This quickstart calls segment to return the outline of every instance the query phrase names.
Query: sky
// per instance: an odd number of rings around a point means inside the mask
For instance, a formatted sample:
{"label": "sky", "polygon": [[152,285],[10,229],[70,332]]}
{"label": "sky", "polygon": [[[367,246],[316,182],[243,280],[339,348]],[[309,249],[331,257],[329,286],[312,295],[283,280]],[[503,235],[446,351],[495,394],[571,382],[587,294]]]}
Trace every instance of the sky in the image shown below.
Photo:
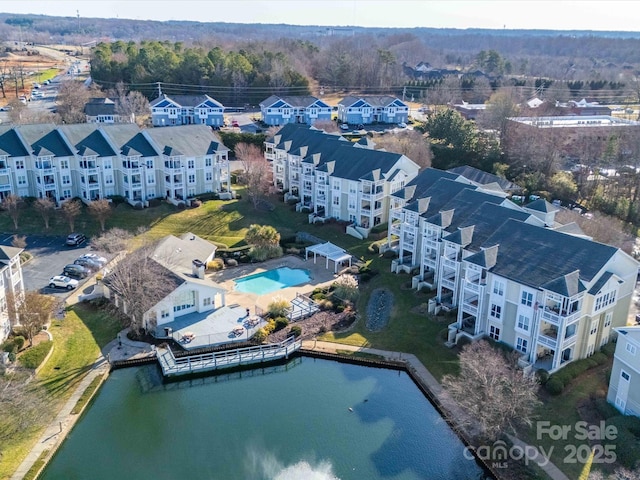
{"label": "sky", "polygon": [[250,23],[308,25],[382,27],[404,27],[518,29],[583,30],[638,31],[640,26],[636,16],[640,10],[640,0],[453,0],[220,0],[0,0],[0,13],[26,13],[75,17],[79,12],[80,18],[126,18],[144,20],[187,20],[207,22]]}

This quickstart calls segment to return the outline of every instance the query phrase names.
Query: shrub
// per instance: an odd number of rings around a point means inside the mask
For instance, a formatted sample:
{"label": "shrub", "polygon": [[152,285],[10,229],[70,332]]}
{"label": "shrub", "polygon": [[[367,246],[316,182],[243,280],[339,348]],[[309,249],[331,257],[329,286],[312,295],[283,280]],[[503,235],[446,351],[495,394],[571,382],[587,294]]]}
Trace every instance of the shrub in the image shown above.
{"label": "shrub", "polygon": [[197,208],[201,206],[202,205],[202,201],[198,199],[192,199],[190,203],[191,208]]}
{"label": "shrub", "polygon": [[608,357],[602,352],[597,352],[591,356],[591,359],[596,362],[597,365],[602,365],[608,362]]}
{"label": "shrub", "polygon": [[465,335],[463,335],[458,339],[457,344],[458,348],[462,348],[471,343],[471,339]]}
{"label": "shrub", "polygon": [[282,247],[278,245],[266,245],[262,246],[256,246],[252,247],[249,254],[251,258],[255,261],[264,261],[268,259],[282,257],[283,253]]}
{"label": "shrub", "polygon": [[275,327],[274,331],[278,331],[288,326],[289,323],[286,317],[278,317],[274,319],[275,323]]}
{"label": "shrub", "polygon": [[611,358],[613,358],[615,352],[616,344],[612,342],[605,344],[600,350],[600,352]]}
{"label": "shrub", "polygon": [[562,380],[552,375],[545,384],[546,390],[552,395],[558,395],[563,392],[564,386]]}
{"label": "shrub", "polygon": [[311,295],[311,298],[315,301],[320,301],[326,299],[326,295],[325,293],[320,291],[321,292],[316,292]]}
{"label": "shrub", "polygon": [[357,280],[353,276],[349,275],[343,275],[332,284],[335,288],[334,292],[337,297],[343,300],[350,301],[354,302],[357,298],[359,293]]}
{"label": "shrub", "polygon": [[217,271],[224,269],[224,261],[220,258],[215,258],[208,262],[206,268],[208,269],[206,270]]}
{"label": "shrub", "polygon": [[290,330],[290,332],[293,336],[297,338],[298,337],[302,334],[302,330],[300,326],[298,325],[293,325]]}
{"label": "shrub", "polygon": [[16,347],[15,343],[11,338],[10,340],[6,340],[2,345],[2,349],[4,352],[13,353],[17,350]]}
{"label": "shrub", "polygon": [[270,303],[267,307],[268,316],[271,318],[286,317],[287,310],[290,308],[290,304],[287,300],[281,299],[276,299]]}
{"label": "shrub", "polygon": [[255,342],[260,343],[264,342],[264,341],[268,335],[266,331],[264,327],[255,332],[252,338]]}
{"label": "shrub", "polygon": [[547,382],[549,378],[549,373],[547,370],[541,369],[536,371],[536,376],[538,381],[541,385],[545,385]]}
{"label": "shrub", "polygon": [[17,351],[19,352],[23,347],[25,342],[25,338],[22,336],[15,336],[13,340],[16,350]]}
{"label": "shrub", "polygon": [[238,266],[238,262],[237,260],[233,258],[230,258],[225,260],[225,262],[228,267],[234,267]]}
{"label": "shrub", "polygon": [[285,250],[287,254],[295,255],[299,255],[301,254],[301,250],[299,248],[295,247],[289,247]]}
{"label": "shrub", "polygon": [[382,256],[386,259],[394,259],[398,257],[397,252],[396,252],[392,250],[388,250],[384,252]]}
{"label": "shrub", "polygon": [[240,255],[242,256],[238,257],[238,262],[241,263],[249,263],[251,262],[251,258],[247,255]]}
{"label": "shrub", "polygon": [[30,369],[35,369],[40,366],[40,365],[45,358],[54,344],[50,341],[39,343],[39,344],[26,350],[18,359],[18,361],[22,367]]}
{"label": "shrub", "polygon": [[323,299],[317,302],[320,309],[323,310],[332,310],[333,308],[333,302],[327,299]]}

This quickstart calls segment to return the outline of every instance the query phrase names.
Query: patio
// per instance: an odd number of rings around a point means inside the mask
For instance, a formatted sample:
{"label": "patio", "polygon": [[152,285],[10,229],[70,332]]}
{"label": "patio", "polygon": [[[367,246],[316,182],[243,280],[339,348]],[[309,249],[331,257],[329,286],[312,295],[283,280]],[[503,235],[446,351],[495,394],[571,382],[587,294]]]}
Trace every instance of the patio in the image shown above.
{"label": "patio", "polygon": [[237,305],[222,307],[210,312],[187,314],[172,322],[156,327],[155,336],[159,338],[171,338],[181,345],[185,350],[193,350],[216,345],[243,342],[247,341],[265,322],[259,317],[247,315],[246,308]]}

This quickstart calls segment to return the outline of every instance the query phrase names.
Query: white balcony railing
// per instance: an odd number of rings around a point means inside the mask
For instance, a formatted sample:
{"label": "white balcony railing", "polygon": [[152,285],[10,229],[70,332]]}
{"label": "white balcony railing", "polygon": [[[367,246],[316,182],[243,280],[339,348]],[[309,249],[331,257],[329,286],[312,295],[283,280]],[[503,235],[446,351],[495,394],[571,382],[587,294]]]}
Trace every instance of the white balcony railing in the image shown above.
{"label": "white balcony railing", "polygon": [[552,349],[555,350],[557,349],[557,339],[543,334],[539,334],[538,337],[538,342],[539,344]]}

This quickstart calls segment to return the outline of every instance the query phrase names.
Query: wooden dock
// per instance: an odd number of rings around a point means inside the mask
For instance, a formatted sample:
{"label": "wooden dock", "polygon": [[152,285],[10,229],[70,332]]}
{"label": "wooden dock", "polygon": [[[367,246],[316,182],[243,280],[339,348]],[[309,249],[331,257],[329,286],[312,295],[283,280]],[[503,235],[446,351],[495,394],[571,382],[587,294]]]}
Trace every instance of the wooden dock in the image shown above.
{"label": "wooden dock", "polygon": [[254,346],[181,357],[176,358],[171,350],[158,348],[155,353],[165,377],[172,377],[235,367],[245,365],[268,362],[285,358],[300,349],[303,341],[291,337],[280,343]]}

